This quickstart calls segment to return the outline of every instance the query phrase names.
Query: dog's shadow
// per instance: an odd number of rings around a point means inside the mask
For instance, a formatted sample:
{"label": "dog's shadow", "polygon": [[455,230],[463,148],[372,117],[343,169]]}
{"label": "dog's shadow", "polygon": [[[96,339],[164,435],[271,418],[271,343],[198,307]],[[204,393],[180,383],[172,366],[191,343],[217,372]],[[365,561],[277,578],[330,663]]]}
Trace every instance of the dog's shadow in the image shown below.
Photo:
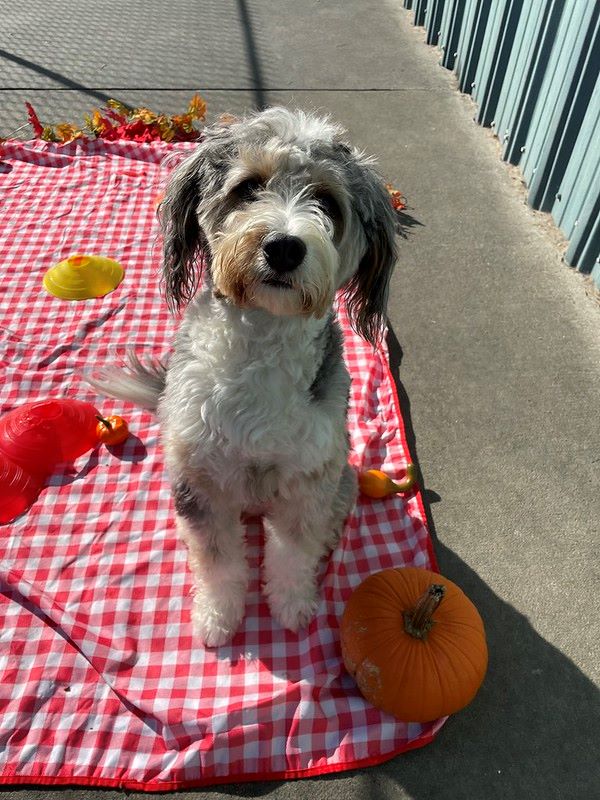
{"label": "dog's shadow", "polygon": [[[423,748],[410,751],[370,769],[358,769],[334,775],[319,776],[319,792],[329,795],[345,792],[369,800],[387,800],[401,795],[419,800],[442,798],[501,800],[528,796],[532,800],[591,797],[597,795],[598,777],[597,741],[600,734],[600,694],[597,687],[570,659],[534,629],[526,616],[500,597],[469,565],[437,538],[430,504],[442,501],[436,492],[425,487],[422,493],[428,523],[441,573],[457,583],[474,602],[484,621],[490,656],[488,671],[482,687],[471,705],[448,720],[434,742]],[[397,386],[409,447],[413,459],[418,463],[408,397],[397,374],[403,352],[392,330],[388,342],[391,366]],[[274,781],[216,787],[213,792],[235,797],[260,797],[277,791]],[[315,781],[308,779],[295,786],[294,798],[310,798],[317,792]],[[325,784],[336,781],[342,785],[328,789]]]}
{"label": "dog's shadow", "polygon": [[424,224],[411,215],[406,209],[396,211],[397,229],[397,233],[404,239],[408,239],[412,232],[412,228],[423,227]]}

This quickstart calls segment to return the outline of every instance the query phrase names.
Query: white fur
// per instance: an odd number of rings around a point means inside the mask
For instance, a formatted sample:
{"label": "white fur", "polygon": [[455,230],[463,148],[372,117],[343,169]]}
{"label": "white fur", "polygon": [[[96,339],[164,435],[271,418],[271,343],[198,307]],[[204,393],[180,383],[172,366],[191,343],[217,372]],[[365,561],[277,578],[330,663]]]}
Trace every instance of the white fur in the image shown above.
{"label": "white fur", "polygon": [[[345,401],[350,381],[342,364],[331,378],[337,405],[320,408],[307,402],[307,387],[311,385],[318,367],[315,340],[327,321],[292,317],[274,317],[261,310],[243,310],[219,302],[207,290],[195,299],[178,338],[176,358],[172,360],[159,406],[168,465],[172,474],[183,473],[191,486],[196,475],[201,475],[197,493],[208,499],[212,508],[220,507],[217,520],[227,519],[222,531],[215,535],[221,555],[216,559],[207,546],[205,530],[196,531],[196,550],[191,546],[190,564],[196,577],[197,590],[193,610],[195,625],[207,644],[223,644],[236,630],[243,615],[247,576],[239,516],[244,511],[267,515],[266,591],[274,614],[284,626],[295,630],[311,619],[317,602],[315,570],[319,560],[340,532],[342,519],[332,519],[331,499],[336,493],[347,455],[345,436]],[[195,537],[186,520],[179,523],[188,543]],[[343,510],[344,517],[353,501],[352,487]]]}

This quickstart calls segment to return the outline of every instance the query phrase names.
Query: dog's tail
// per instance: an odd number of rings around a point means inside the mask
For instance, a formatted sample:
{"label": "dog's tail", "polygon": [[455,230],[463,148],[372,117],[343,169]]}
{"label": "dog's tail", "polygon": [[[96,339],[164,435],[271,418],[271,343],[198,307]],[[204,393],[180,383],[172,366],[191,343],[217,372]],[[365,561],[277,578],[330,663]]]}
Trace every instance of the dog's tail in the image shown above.
{"label": "dog's tail", "polygon": [[152,411],[156,411],[159,399],[165,388],[166,374],[166,365],[161,361],[153,360],[144,365],[133,350],[128,350],[127,355],[127,363],[126,368],[106,367],[84,376],[86,382],[99,392],[105,395],[130,402]]}

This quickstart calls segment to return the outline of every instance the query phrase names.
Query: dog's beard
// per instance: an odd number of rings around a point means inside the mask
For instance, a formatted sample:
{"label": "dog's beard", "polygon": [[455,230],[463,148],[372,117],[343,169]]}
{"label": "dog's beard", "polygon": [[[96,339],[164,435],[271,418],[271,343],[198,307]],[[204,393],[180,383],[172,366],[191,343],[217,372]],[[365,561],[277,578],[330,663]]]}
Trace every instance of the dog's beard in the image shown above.
{"label": "dog's beard", "polygon": [[275,274],[268,268],[262,249],[262,243],[269,233],[280,232],[254,214],[239,211],[233,214],[225,231],[212,236],[211,248],[212,254],[211,276],[216,291],[242,308],[261,308],[277,316],[324,316],[333,303],[338,262],[338,255],[327,229],[318,215],[311,213],[294,215],[287,222],[285,233],[301,238],[306,246],[306,254],[301,265],[289,273]]}
{"label": "dog's beard", "polygon": [[218,293],[226,297],[241,307],[251,307],[255,291],[255,285],[260,279],[255,266],[261,243],[268,233],[268,229],[264,226],[252,226],[246,223],[227,233],[217,233],[211,246],[212,253],[211,274],[214,287]]}

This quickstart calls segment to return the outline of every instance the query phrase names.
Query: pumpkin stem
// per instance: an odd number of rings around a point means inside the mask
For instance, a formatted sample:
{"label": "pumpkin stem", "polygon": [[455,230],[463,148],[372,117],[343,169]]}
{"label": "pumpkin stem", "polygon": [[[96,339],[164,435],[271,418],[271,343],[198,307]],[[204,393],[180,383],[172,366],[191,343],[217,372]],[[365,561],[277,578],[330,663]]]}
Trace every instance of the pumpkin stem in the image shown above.
{"label": "pumpkin stem", "polygon": [[405,631],[415,638],[426,640],[429,631],[435,622],[431,618],[433,613],[443,598],[446,590],[444,585],[438,584],[432,584],[419,599],[413,610],[404,612],[404,623]]}
{"label": "pumpkin stem", "polygon": [[112,426],[110,422],[106,419],[99,415],[95,415],[97,419],[105,425],[107,429],[112,430]]}

